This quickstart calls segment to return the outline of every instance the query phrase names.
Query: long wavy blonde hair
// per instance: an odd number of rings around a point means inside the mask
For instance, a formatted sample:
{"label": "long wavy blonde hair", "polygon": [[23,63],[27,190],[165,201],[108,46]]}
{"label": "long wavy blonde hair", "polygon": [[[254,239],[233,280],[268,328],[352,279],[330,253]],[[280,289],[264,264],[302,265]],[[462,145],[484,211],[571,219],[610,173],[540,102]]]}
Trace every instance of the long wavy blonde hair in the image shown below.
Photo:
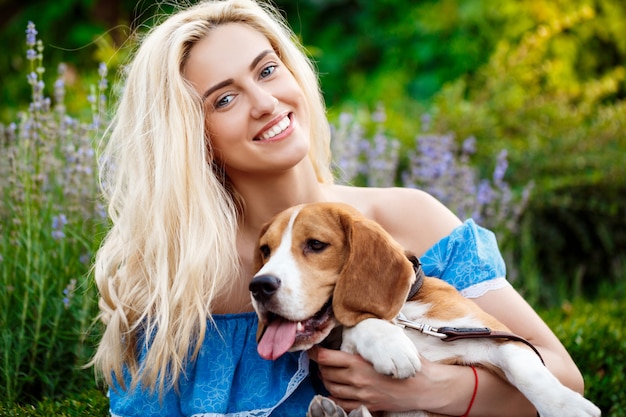
{"label": "long wavy blonde hair", "polygon": [[[265,35],[286,67],[292,72],[308,100],[311,124],[309,155],[320,182],[331,182],[329,141],[330,134],[316,71],[294,35],[278,12],[271,7],[249,0],[205,1],[175,13],[147,33],[127,68],[122,92],[110,131],[110,136],[102,152],[100,176],[112,226],[96,256],[95,277],[100,293],[100,319],[106,324],[103,336],[92,362],[110,384],[115,380],[124,387],[123,370],[125,366],[131,376],[131,389],[140,384],[160,391],[175,386],[187,360],[195,358],[205,334],[213,300],[230,289],[241,273],[235,242],[241,202],[214,162],[208,135],[204,128],[205,115],[200,96],[182,75],[191,48],[220,24],[238,22],[248,25]],[[145,354],[140,361],[137,356],[142,349]]]}

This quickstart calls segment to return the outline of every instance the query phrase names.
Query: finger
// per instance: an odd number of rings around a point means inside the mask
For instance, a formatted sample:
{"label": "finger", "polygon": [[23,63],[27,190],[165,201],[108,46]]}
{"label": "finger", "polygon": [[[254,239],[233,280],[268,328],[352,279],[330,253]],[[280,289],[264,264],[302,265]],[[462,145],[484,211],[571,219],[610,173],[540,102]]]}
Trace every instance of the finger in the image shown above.
{"label": "finger", "polygon": [[362,405],[364,405],[368,408],[372,406],[358,396],[358,391],[348,385],[329,383],[327,389],[330,395],[329,398],[342,408],[349,412],[350,411],[357,408]]}
{"label": "finger", "polygon": [[309,351],[309,356],[319,364],[325,366],[341,368],[348,368],[352,366],[361,366],[362,364],[367,362],[358,355],[341,351],[323,348],[318,346]]}
{"label": "finger", "polygon": [[324,348],[317,346],[309,350],[309,356],[314,360],[320,365],[332,367],[339,367],[341,368],[346,367],[346,361],[350,358],[348,357],[353,355],[343,352]]}
{"label": "finger", "polygon": [[357,401],[351,400],[346,400],[338,399],[334,397],[330,397],[335,403],[347,412],[349,412],[355,409],[356,409],[362,405],[364,405]]}

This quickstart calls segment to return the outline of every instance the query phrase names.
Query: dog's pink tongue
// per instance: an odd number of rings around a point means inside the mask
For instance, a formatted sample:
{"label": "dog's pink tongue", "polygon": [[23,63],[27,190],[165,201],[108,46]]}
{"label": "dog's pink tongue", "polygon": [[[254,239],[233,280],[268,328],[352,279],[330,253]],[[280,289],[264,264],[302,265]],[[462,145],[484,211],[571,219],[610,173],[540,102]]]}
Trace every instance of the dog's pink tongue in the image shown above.
{"label": "dog's pink tongue", "polygon": [[267,327],[258,345],[257,349],[260,356],[265,359],[274,360],[280,357],[291,348],[295,340],[297,323],[285,320],[281,318],[276,318]]}

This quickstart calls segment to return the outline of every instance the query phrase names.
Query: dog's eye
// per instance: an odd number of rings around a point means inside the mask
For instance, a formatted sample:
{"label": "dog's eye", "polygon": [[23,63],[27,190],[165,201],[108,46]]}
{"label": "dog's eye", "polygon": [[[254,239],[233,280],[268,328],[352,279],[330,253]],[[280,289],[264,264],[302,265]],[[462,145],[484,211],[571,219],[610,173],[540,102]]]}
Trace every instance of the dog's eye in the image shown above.
{"label": "dog's eye", "polygon": [[261,253],[263,259],[265,259],[269,258],[270,254],[271,251],[269,246],[266,244],[265,244],[261,246],[260,247],[259,249]]}
{"label": "dog's eye", "polygon": [[322,242],[318,240],[314,239],[310,239],[306,241],[305,248],[306,251],[316,252],[320,252],[325,249],[328,245],[328,243]]}

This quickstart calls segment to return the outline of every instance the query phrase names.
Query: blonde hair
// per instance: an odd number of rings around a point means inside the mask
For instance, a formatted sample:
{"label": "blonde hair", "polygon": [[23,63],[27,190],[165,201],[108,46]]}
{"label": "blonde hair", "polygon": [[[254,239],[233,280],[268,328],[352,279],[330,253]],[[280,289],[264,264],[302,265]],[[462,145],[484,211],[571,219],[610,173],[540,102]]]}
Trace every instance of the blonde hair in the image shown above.
{"label": "blonde hair", "polygon": [[[309,104],[311,131],[309,156],[320,182],[331,182],[330,161],[330,134],[316,72],[282,17],[271,7],[248,0],[203,2],[175,13],[150,31],[141,44],[128,68],[123,90],[112,126],[110,137],[101,157],[101,181],[113,224],[96,256],[95,275],[100,294],[100,318],[106,325],[102,338],[92,362],[110,384],[115,380],[124,388],[123,371],[125,366],[131,377],[131,389],[139,385],[160,389],[175,387],[187,360],[195,358],[203,341],[214,298],[228,291],[241,272],[235,243],[240,209],[236,193],[215,167],[204,126],[205,116],[200,96],[182,75],[191,47],[210,33],[218,25],[231,22],[245,23],[265,35],[286,67],[293,73]],[[138,359],[141,349],[145,354]]]}

